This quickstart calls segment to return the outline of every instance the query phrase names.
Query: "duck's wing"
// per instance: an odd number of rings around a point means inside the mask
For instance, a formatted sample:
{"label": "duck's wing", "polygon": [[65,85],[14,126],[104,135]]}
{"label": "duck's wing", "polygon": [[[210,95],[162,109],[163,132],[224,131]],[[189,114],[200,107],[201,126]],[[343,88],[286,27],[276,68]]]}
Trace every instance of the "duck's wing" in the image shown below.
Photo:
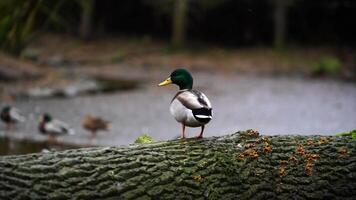
{"label": "duck's wing", "polygon": [[97,126],[98,128],[105,129],[109,123],[109,122],[99,117],[95,117],[97,118],[94,118],[94,122]]}
{"label": "duck's wing", "polygon": [[176,99],[183,105],[188,109],[191,110],[196,120],[207,123],[208,122],[212,119],[212,109],[211,104],[209,100],[206,96],[206,95],[199,91],[195,90],[188,90],[180,93],[176,96]]}
{"label": "duck's wing", "polygon": [[67,133],[66,132],[66,129],[65,129],[52,121],[53,122],[47,122],[44,126],[44,130],[45,128],[46,133],[54,134],[58,135]]}
{"label": "duck's wing", "polygon": [[47,132],[57,134],[74,134],[74,131],[65,123],[61,121],[55,119],[45,124],[45,128]]}
{"label": "duck's wing", "polygon": [[175,98],[179,100],[185,107],[192,110],[194,109],[198,109],[202,108],[211,109],[211,104],[209,100],[206,96],[206,95],[199,91],[195,90],[187,90],[178,93]]}
{"label": "duck's wing", "polygon": [[109,125],[109,121],[107,121],[99,117],[90,117],[92,118],[88,118],[84,120],[83,125],[85,128],[92,129],[104,129],[102,130],[108,129]]}
{"label": "duck's wing", "polygon": [[12,107],[10,110],[9,115],[10,113],[10,117],[16,121],[20,122],[24,122],[25,121],[25,117],[20,113],[19,109]]}

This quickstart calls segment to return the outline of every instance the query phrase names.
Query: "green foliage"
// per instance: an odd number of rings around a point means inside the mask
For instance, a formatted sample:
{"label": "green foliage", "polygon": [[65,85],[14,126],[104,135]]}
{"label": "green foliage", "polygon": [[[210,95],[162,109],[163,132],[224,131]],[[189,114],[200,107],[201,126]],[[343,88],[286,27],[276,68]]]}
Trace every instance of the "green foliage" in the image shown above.
{"label": "green foliage", "polygon": [[38,8],[42,1],[27,1],[13,0],[15,1],[3,0],[0,5],[0,9],[1,13],[0,16],[2,20],[0,20],[0,39],[1,47],[7,51],[14,54],[19,54],[26,44],[35,24],[35,19],[38,12]]}
{"label": "green foliage", "polygon": [[356,129],[354,130],[353,130],[349,132],[345,132],[336,134],[336,136],[352,136],[353,140],[356,140]]}
{"label": "green foliage", "polygon": [[123,61],[127,55],[129,53],[124,49],[119,49],[113,56],[111,59],[112,62],[114,63],[118,63]]}
{"label": "green foliage", "polygon": [[140,136],[135,140],[135,142],[133,143],[137,144],[141,144],[150,143],[154,142],[152,138],[152,137],[147,134],[144,134]]}
{"label": "green foliage", "polygon": [[312,69],[312,73],[315,75],[337,75],[341,70],[341,63],[337,58],[329,56],[325,57],[324,57],[317,63],[316,63]]}
{"label": "green foliage", "polygon": [[63,18],[60,13],[62,6],[66,3],[67,6],[76,5],[79,7],[79,0],[74,1],[62,0],[44,1],[46,0],[0,0],[0,48],[7,52],[18,56],[35,35],[35,30],[46,29],[51,25],[60,26],[64,27],[67,22]]}

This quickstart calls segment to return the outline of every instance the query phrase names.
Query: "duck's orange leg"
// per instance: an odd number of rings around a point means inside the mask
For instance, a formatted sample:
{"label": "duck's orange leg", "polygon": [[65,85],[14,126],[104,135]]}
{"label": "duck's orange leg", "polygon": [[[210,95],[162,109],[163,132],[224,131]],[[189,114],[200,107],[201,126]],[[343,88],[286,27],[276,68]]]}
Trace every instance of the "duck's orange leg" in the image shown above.
{"label": "duck's orange leg", "polygon": [[196,137],[199,139],[203,138],[203,134],[205,126],[204,125],[201,127],[201,131],[200,134]]}
{"label": "duck's orange leg", "polygon": [[182,139],[186,138],[185,137],[185,126],[186,125],[182,124],[181,138]]}
{"label": "duck's orange leg", "polygon": [[11,129],[11,124],[10,123],[6,123],[6,131],[10,131]]}
{"label": "duck's orange leg", "polygon": [[94,139],[96,136],[96,131],[92,130],[91,133],[90,139]]}
{"label": "duck's orange leg", "polygon": [[55,136],[51,134],[48,135],[48,140],[47,141],[49,145],[53,145],[57,144],[57,141],[56,136]]}
{"label": "duck's orange leg", "polygon": [[6,126],[6,131],[11,132],[15,130],[15,124],[13,123],[7,123]]}

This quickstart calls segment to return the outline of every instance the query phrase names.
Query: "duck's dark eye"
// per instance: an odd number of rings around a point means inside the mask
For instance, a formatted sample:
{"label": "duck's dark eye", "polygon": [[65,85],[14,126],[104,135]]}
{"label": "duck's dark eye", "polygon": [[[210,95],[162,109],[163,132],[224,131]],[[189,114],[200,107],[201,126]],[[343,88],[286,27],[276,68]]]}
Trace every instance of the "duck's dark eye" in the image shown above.
{"label": "duck's dark eye", "polygon": [[175,70],[173,73],[172,71],[171,77],[173,77],[177,75],[177,72]]}

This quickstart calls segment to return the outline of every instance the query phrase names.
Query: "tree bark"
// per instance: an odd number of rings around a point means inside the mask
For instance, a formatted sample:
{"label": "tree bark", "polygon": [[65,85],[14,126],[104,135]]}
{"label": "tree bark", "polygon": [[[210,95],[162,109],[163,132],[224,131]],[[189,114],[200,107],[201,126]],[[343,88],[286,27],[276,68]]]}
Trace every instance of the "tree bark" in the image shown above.
{"label": "tree bark", "polygon": [[174,0],[174,10],[172,22],[173,23],[172,34],[172,45],[176,47],[180,47],[184,45],[185,41],[186,33],[186,22],[187,4],[187,0]]}
{"label": "tree bark", "polygon": [[82,8],[81,19],[79,30],[80,37],[85,40],[87,40],[91,38],[92,34],[92,23],[94,11],[95,0],[82,0],[80,3]]}
{"label": "tree bark", "polygon": [[282,49],[284,48],[286,44],[287,32],[288,7],[293,3],[293,0],[273,0],[274,8],[274,48],[277,49]]}
{"label": "tree bark", "polygon": [[186,139],[123,147],[115,147],[87,148],[58,152],[42,153],[18,156],[8,156],[0,157],[0,199],[219,199],[356,199],[356,142],[350,137],[294,136],[259,136],[253,131],[246,131],[227,136],[202,139]]}

